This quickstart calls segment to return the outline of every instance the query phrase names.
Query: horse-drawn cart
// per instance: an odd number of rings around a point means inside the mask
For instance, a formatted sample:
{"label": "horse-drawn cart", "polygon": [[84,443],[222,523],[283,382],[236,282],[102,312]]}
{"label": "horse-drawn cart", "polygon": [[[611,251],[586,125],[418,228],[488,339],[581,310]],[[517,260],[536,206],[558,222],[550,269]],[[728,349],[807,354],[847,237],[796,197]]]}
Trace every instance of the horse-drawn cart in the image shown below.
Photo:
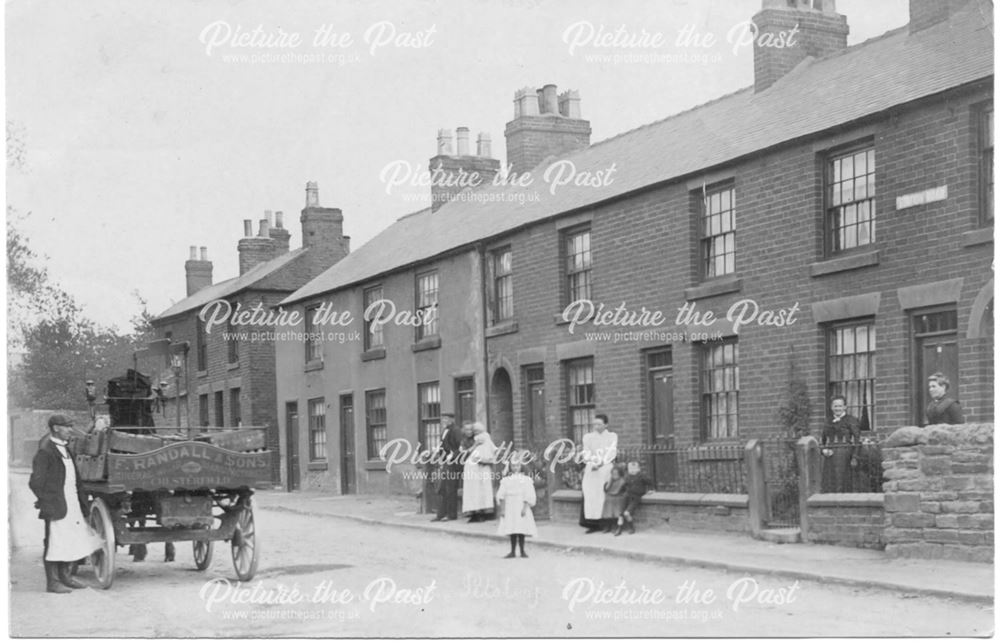
{"label": "horse-drawn cart", "polygon": [[195,566],[202,571],[210,565],[215,541],[229,542],[236,574],[241,581],[251,580],[257,570],[259,547],[254,521],[252,500],[253,488],[271,485],[272,452],[265,449],[265,428],[255,427],[225,429],[136,426],[116,426],[116,413],[112,413],[112,427],[93,430],[75,441],[75,458],[83,489],[92,497],[88,522],[104,540],[104,546],[90,557],[100,588],[109,588],[114,581],[116,548],[120,546],[192,541]]}

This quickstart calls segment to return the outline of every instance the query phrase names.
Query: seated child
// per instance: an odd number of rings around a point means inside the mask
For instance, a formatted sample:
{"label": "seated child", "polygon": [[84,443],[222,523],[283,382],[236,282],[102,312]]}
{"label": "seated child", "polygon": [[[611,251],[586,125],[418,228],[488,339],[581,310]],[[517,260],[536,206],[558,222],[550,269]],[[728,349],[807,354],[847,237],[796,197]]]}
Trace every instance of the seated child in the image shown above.
{"label": "seated child", "polygon": [[626,523],[630,534],[635,534],[634,521],[634,513],[640,502],[642,496],[653,489],[653,484],[641,471],[639,462],[633,460],[628,463],[627,474],[625,478],[625,507],[619,520],[615,536],[620,536],[623,527]]}
{"label": "seated child", "polygon": [[611,470],[610,479],[605,485],[605,500],[602,513],[602,522],[604,522],[604,533],[610,533],[614,528],[624,509],[626,500],[624,466],[617,463]]}

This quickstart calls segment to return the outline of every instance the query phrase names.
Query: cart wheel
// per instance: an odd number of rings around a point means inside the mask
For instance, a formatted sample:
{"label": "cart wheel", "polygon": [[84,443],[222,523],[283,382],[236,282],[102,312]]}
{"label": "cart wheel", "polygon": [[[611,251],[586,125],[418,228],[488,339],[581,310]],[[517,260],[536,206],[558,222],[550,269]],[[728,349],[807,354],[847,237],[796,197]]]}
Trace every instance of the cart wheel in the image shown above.
{"label": "cart wheel", "polygon": [[92,501],[89,518],[89,524],[104,541],[104,545],[90,556],[90,562],[93,567],[98,586],[103,589],[109,589],[113,583],[115,572],[115,554],[116,550],[115,533],[110,510],[103,498],[97,498]]}
{"label": "cart wheel", "polygon": [[193,541],[193,552],[195,564],[198,570],[202,571],[208,568],[211,562],[213,553],[213,541]]}
{"label": "cart wheel", "polygon": [[258,562],[257,541],[252,507],[248,504],[238,510],[239,514],[235,531],[231,543],[233,561],[235,570],[240,581],[248,581],[252,579],[256,572]]}

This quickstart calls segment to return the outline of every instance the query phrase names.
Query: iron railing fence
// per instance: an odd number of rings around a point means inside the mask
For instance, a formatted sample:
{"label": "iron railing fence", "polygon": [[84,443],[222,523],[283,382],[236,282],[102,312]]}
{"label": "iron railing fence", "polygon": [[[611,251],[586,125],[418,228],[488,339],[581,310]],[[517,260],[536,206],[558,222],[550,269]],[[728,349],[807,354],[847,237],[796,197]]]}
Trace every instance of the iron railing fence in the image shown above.
{"label": "iron railing fence", "polygon": [[[697,493],[724,493],[747,494],[747,475],[742,444],[714,444],[685,447],[624,445],[618,447],[615,463],[625,469],[628,462],[635,461],[639,463],[642,471],[653,483],[657,491]],[[582,466],[571,463],[558,465],[557,478],[563,488],[579,489],[582,476]]]}
{"label": "iron railing fence", "polygon": [[820,489],[822,493],[882,493],[882,479],[883,473],[881,448],[875,436],[865,436],[859,442],[843,439],[829,440],[820,446],[821,458],[821,480]]}

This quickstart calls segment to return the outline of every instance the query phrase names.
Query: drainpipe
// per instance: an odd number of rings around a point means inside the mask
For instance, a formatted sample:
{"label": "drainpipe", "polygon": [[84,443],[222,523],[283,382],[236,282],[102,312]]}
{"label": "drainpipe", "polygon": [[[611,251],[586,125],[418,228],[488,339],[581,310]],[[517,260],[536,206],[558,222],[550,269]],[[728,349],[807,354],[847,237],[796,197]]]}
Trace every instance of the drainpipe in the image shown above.
{"label": "drainpipe", "polygon": [[493,429],[490,420],[490,389],[489,366],[489,357],[487,346],[486,330],[488,325],[488,286],[486,282],[486,250],[484,242],[480,242],[477,246],[479,258],[479,269],[482,325],[481,343],[483,356],[484,390],[484,397],[487,428]]}

